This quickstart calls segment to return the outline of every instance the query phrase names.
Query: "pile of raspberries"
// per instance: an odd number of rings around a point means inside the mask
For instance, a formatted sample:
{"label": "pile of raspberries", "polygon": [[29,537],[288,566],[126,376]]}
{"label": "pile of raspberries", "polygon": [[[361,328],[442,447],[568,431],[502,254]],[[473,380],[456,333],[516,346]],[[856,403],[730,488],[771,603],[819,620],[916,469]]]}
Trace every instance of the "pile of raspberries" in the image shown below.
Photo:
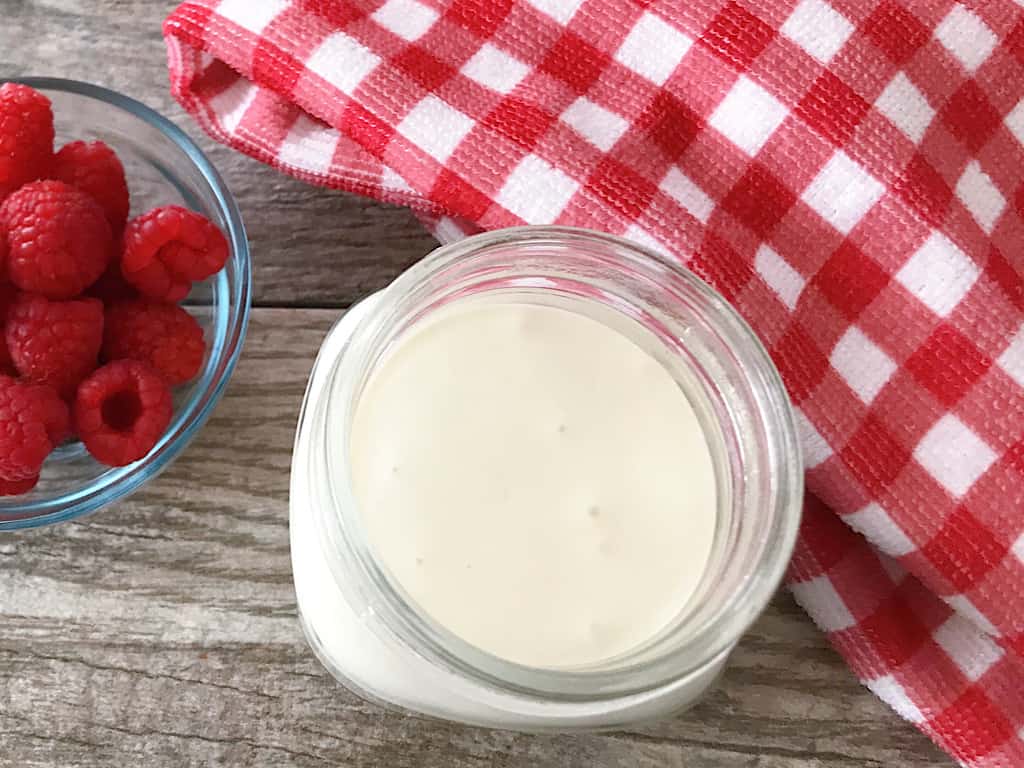
{"label": "pile of raspberries", "polygon": [[123,166],[114,151],[102,142],[71,142],[54,153],[54,121],[50,101],[33,88],[8,82],[0,87],[0,478],[0,495],[20,495],[35,487],[43,462],[56,446],[76,435],[97,462],[119,467],[144,458],[166,431],[173,412],[171,388],[195,377],[205,357],[203,330],[193,317],[178,304],[196,283],[222,270],[229,253],[224,234],[202,215],[177,206],[160,207],[129,220],[129,193]]}

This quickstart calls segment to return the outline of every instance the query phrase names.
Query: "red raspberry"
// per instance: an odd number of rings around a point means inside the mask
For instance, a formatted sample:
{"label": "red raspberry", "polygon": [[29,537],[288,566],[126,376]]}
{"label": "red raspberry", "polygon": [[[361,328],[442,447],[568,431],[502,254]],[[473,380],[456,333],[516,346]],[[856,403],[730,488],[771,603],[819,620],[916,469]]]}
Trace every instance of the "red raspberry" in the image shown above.
{"label": "red raspberry", "polygon": [[99,299],[106,303],[138,298],[139,294],[138,290],[124,278],[121,271],[120,262],[120,252],[114,254],[107,268],[97,281],[87,289],[86,294]]}
{"label": "red raspberry", "polygon": [[37,474],[35,477],[28,478],[24,480],[10,481],[0,478],[0,497],[21,495],[33,489],[38,482],[39,478]]}
{"label": "red raspberry", "polygon": [[7,279],[8,245],[7,247],[6,237],[1,224],[0,226],[0,284],[6,283]]}
{"label": "red raspberry", "polygon": [[5,335],[8,350],[15,367],[25,378],[52,386],[65,398],[72,398],[78,384],[96,368],[103,335],[103,305],[99,300],[90,298],[65,301],[51,301],[39,295],[23,294],[17,298],[8,311]]}
{"label": "red raspberry", "polygon": [[144,363],[132,360],[118,360],[101,367],[80,385],[74,404],[74,422],[78,434],[90,454],[100,462],[112,466],[123,466],[142,458],[150,451],[166,430],[172,415],[172,398],[168,386],[156,371]]}
{"label": "red raspberry", "polygon": [[50,177],[75,187],[88,194],[103,208],[112,232],[119,233],[123,230],[129,211],[129,193],[123,166],[119,158],[109,146],[100,141],[90,142],[76,141],[65,145],[55,154]]}
{"label": "red raspberry", "polygon": [[0,283],[0,324],[5,322],[8,310],[20,293],[14,286],[8,283]]}
{"label": "red raspberry", "polygon": [[47,98],[33,89],[23,85],[12,83],[6,83],[0,87],[0,200],[26,183],[39,178],[46,173],[53,154],[54,128],[51,104]]}
{"label": "red raspberry", "polygon": [[69,414],[67,406],[49,386],[18,381],[10,377],[0,375],[0,478],[9,481],[26,481],[37,476],[44,461],[54,447],[69,435]]}
{"label": "red raspberry", "polygon": [[17,295],[17,290],[9,284],[0,284],[0,375],[8,375],[17,376],[17,372],[11,359],[3,332],[6,327],[7,314]]}
{"label": "red raspberry", "polygon": [[102,274],[110,258],[111,238],[109,226],[100,206],[83,192],[60,181],[42,181],[29,183],[7,197],[0,209],[0,224],[5,228],[9,250],[8,269],[11,282],[23,290],[36,292],[55,299],[71,298],[78,295]]}
{"label": "red raspberry", "polygon": [[141,299],[110,304],[105,311],[103,354],[105,360],[132,359],[147,363],[161,374],[171,387],[190,380],[197,374],[205,354],[205,345],[202,328],[189,313],[177,305]]}
{"label": "red raspberry", "polygon": [[155,209],[132,220],[127,224],[123,238],[122,271],[126,279],[138,288],[141,293],[155,299],[171,302],[179,301],[187,296],[193,282],[205,279],[222,269],[228,257],[228,244],[220,230],[206,218],[197,213],[178,206],[166,206]]}

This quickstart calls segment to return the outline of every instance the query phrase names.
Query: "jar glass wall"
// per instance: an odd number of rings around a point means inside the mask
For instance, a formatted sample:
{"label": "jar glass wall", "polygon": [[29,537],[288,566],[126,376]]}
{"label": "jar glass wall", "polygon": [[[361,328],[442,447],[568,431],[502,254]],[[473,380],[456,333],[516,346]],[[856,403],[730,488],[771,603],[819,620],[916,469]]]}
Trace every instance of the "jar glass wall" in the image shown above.
{"label": "jar glass wall", "polygon": [[[612,727],[673,712],[694,702],[714,679],[741,635],[766,605],[782,577],[796,535],[802,499],[802,467],[789,404],[776,371],[754,334],[722,298],[692,274],[634,243],[594,232],[558,227],[524,227],[482,234],[436,250],[385,289],[348,312],[330,333],[317,359],[302,409],[293,460],[291,495],[292,551],[299,611],[312,647],[335,676],[366,697],[424,713],[484,725],[534,730]],[[407,332],[451,304],[477,301],[541,304],[581,313],[622,333],[656,359],[675,380],[697,414],[712,454],[718,492],[716,531],[711,554],[698,589],[669,627],[624,654],[589,665],[566,668],[532,668],[499,659],[465,642],[431,619],[402,588],[372,551],[352,491],[348,438],[360,393],[383,358]]]}

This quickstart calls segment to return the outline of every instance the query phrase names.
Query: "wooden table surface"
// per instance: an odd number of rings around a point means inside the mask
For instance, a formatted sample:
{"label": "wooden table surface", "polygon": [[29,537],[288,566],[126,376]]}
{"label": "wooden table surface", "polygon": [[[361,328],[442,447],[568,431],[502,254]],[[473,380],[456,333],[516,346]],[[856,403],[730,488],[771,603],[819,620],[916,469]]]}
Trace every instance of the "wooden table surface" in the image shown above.
{"label": "wooden table surface", "polygon": [[208,141],[168,96],[160,23],[174,4],[169,0],[3,0],[0,4],[0,76],[53,75],[92,81],[130,94],[169,116],[206,150],[236,195],[248,228],[255,265],[255,307],[243,356],[225,396],[203,432],[168,471],[129,501],[81,522],[50,529],[0,535],[0,766],[355,766],[461,768],[471,766],[762,766],[766,768],[951,765],[929,741],[863,689],[788,595],[781,594],[740,645],[720,685],[696,708],[676,719],[621,731],[585,735],[533,736],[472,728],[384,711],[353,696],[329,677],[306,647],[295,616],[287,533],[287,485],[294,425],[308,371],[323,334],[347,304],[380,287],[434,246],[408,211],[301,184]]}

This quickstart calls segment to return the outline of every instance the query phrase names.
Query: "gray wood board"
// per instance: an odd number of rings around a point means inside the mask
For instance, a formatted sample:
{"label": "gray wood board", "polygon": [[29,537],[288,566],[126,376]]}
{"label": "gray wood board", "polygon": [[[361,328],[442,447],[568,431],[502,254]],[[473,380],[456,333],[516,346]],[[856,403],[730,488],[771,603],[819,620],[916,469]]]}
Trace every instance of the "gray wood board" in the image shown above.
{"label": "gray wood board", "polygon": [[15,766],[122,765],[141,755],[147,765],[244,765],[463,766],[486,765],[925,766],[949,764],[930,743],[862,687],[801,611],[783,593],[742,642],[719,687],[703,703],[680,717],[634,730],[593,735],[535,736],[492,732],[383,711],[352,696],[323,672],[305,645],[295,617],[287,534],[287,485],[293,431],[308,371],[324,333],[339,314],[337,310],[256,309],[244,355],[223,401],[193,444],[167,472],[129,501],[81,522],[0,537],[0,765],[7,756]]}
{"label": "gray wood board", "polygon": [[359,700],[333,681],[307,650],[295,618],[287,539],[287,482],[295,419],[312,358],[337,309],[382,286],[434,245],[409,212],[349,195],[308,187],[209,141],[169,97],[160,22],[174,5],[167,0],[3,0],[0,4],[0,76],[51,75],[92,81],[130,94],[169,116],[206,150],[237,196],[253,243],[257,306],[238,372],[206,428],[173,467],[129,501],[79,523],[0,537],[0,766],[144,765],[149,766],[444,766],[750,766],[800,768],[815,766],[948,766],[951,761],[859,684],[788,595],[780,595],[741,644],[719,686],[703,703],[680,717],[628,731],[584,735],[534,736],[470,728],[386,711]]}

